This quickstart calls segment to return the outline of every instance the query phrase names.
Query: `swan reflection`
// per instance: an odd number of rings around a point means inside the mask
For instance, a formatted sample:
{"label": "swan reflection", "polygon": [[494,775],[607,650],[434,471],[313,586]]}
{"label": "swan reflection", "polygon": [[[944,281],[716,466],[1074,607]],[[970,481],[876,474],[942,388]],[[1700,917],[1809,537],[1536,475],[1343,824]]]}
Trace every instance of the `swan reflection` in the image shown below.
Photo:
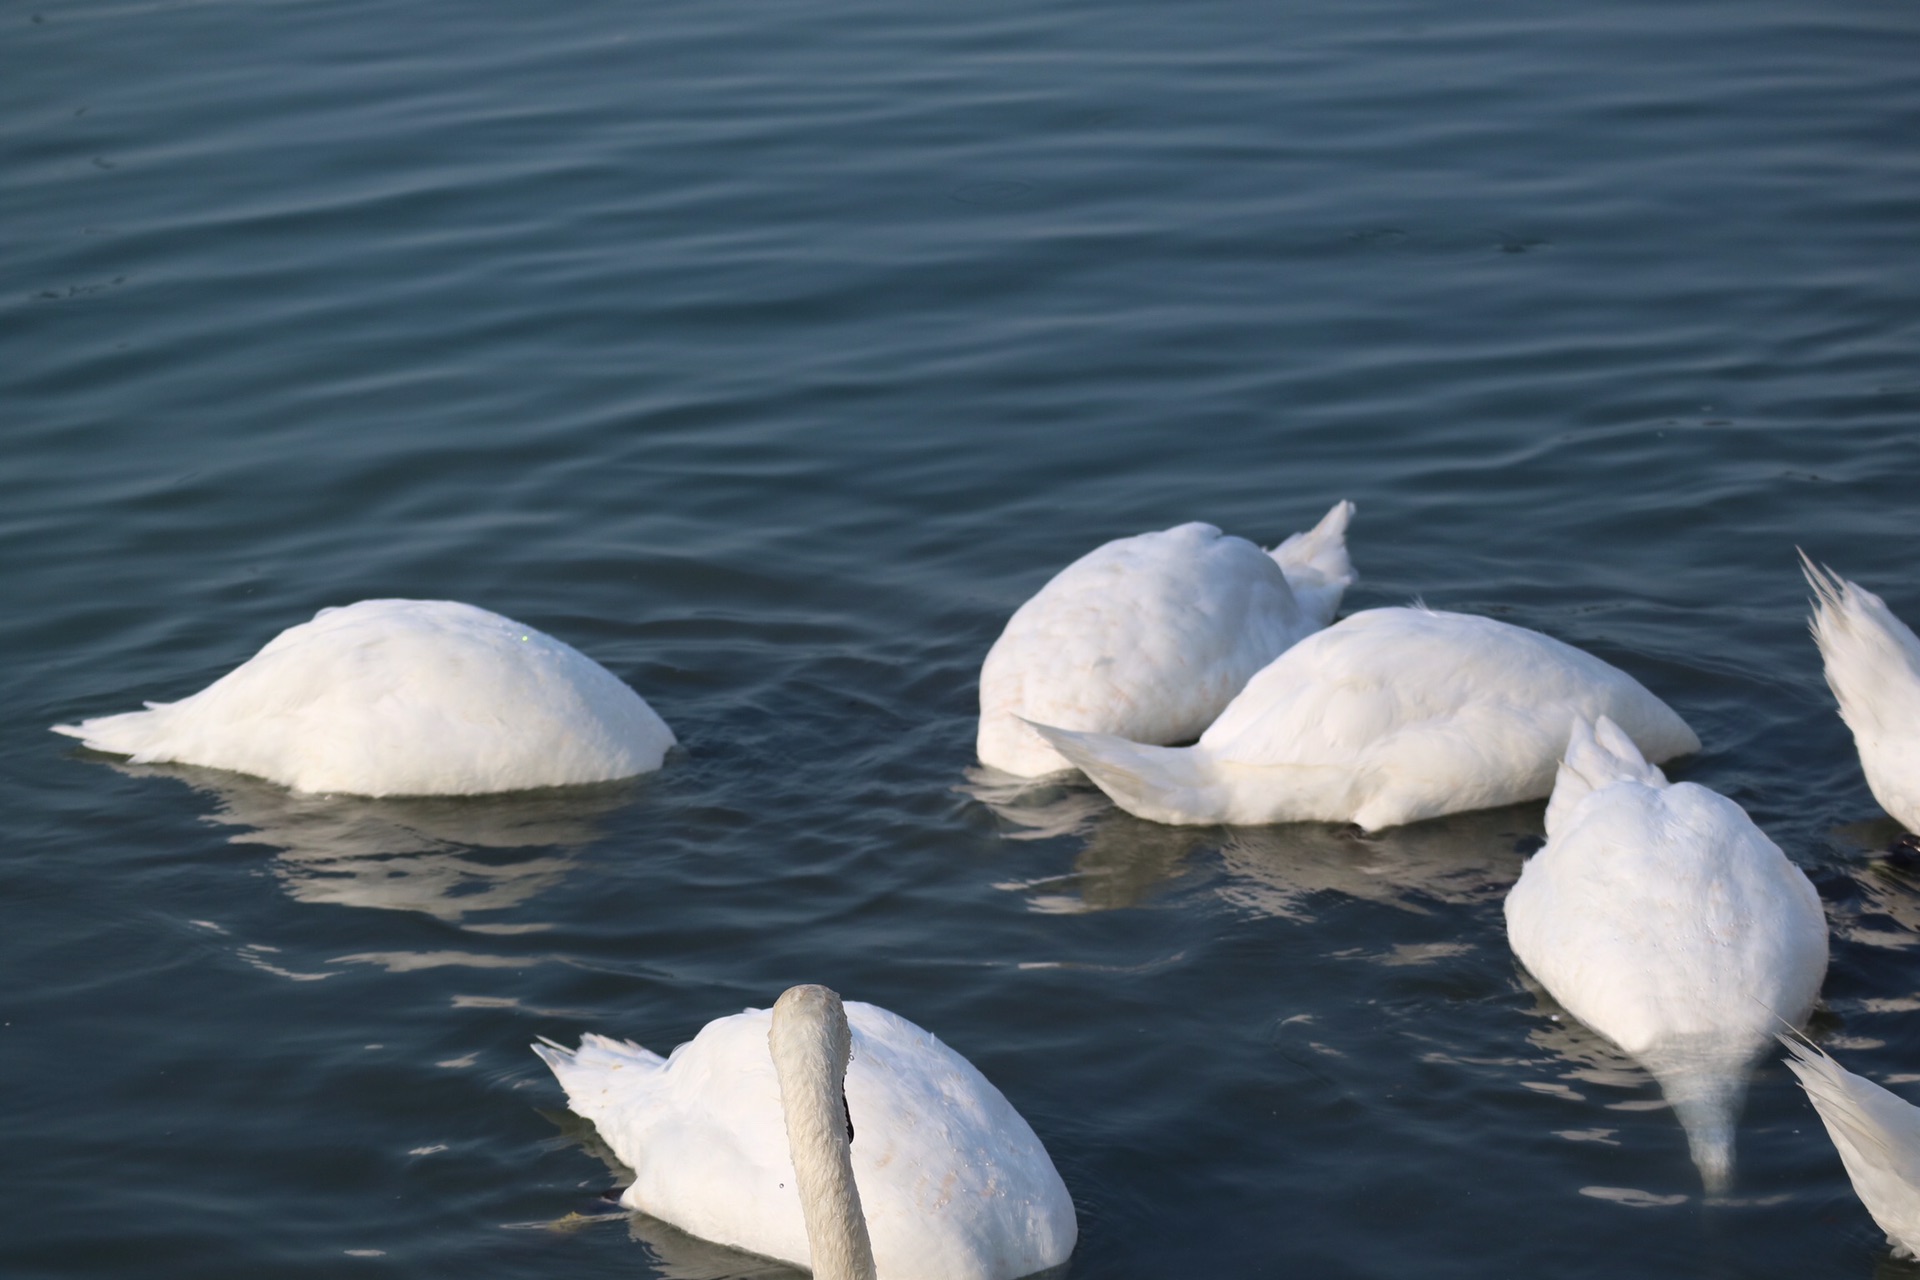
{"label": "swan reflection", "polygon": [[1090,829],[1101,814],[1115,812],[1111,802],[1101,793],[1091,788],[1079,774],[1056,774],[1038,778],[1025,778],[985,766],[972,766],[965,771],[965,781],[953,789],[982,803],[1004,824],[1000,833],[1004,839],[1020,841],[1040,840],[1069,835]]}
{"label": "swan reflection", "polygon": [[1521,850],[1535,846],[1542,831],[1542,806],[1531,804],[1461,813],[1367,835],[1354,827],[1308,824],[1232,829],[1221,845],[1221,860],[1230,880],[1219,892],[1229,902],[1258,914],[1308,921],[1316,898],[1329,892],[1425,915],[1432,904],[1469,905],[1500,900],[1518,877],[1525,855]]}
{"label": "swan reflection", "polygon": [[213,824],[238,828],[230,843],[266,845],[278,851],[271,871],[297,901],[423,913],[452,923],[472,914],[515,908],[560,882],[575,860],[567,851],[592,842],[602,833],[600,820],[630,802],[637,786],[630,782],[470,797],[370,798],[301,793],[243,775],[176,765],[131,765],[116,761],[112,766],[129,775],[170,777],[215,797],[218,808],[206,818]]}
{"label": "swan reflection", "polygon": [[1189,854],[1210,842],[1207,829],[1167,827],[1113,811],[1094,824],[1068,873],[1023,883],[1000,886],[1027,892],[1030,909],[1047,914],[1066,914],[1125,909],[1140,906],[1185,870]]}
{"label": "swan reflection", "polygon": [[1001,886],[1027,893],[1033,909],[1051,914],[1137,907],[1168,882],[1189,871],[1194,851],[1217,846],[1226,881],[1217,892],[1229,903],[1256,914],[1305,921],[1312,919],[1314,899],[1329,892],[1425,914],[1434,904],[1469,905],[1500,901],[1518,876],[1527,849],[1537,846],[1542,834],[1542,807],[1537,803],[1461,813],[1368,835],[1353,827],[1306,823],[1234,828],[1172,826],[1141,820],[1121,811],[1075,778],[1023,779],[976,767],[959,790],[986,805],[1003,824],[1002,837],[1011,840],[1036,840],[1078,835],[1085,838],[1069,873]]}
{"label": "swan reflection", "polygon": [[1839,893],[1832,892],[1830,883],[1822,880],[1823,896],[1834,935],[1862,945],[1901,950],[1920,945],[1920,856],[1900,840],[1907,833],[1890,818],[1841,826],[1830,833],[1836,843],[1857,850],[1861,856],[1838,863],[1837,871],[1845,877]]}

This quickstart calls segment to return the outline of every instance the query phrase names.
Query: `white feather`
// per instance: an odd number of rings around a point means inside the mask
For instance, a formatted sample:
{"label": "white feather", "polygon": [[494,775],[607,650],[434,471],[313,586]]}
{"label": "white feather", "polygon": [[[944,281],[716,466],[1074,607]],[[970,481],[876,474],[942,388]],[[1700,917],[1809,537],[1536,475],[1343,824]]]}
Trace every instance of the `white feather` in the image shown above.
{"label": "white feather", "polygon": [[1920,639],[1888,609],[1881,597],[1818,567],[1802,553],[1802,569],[1817,595],[1810,627],[1823,659],[1826,679],[1838,702],[1840,715],[1852,732],[1868,786],[1882,807],[1907,829],[1920,832]]}
{"label": "white feather", "polygon": [[52,728],[98,750],[128,756],[133,762],[189,764],[256,775],[301,791],[373,796],[474,794],[614,780],[656,770],[675,739],[667,725],[634,691],[579,651],[530,627],[477,607],[453,602],[382,599],[322,610],[312,621],[284,630],[247,662],[185,700]]}
{"label": "white feather", "polygon": [[1842,1068],[1831,1056],[1809,1044],[1782,1035],[1781,1040],[1794,1055],[1785,1062],[1801,1082],[1836,1147],[1855,1190],[1875,1222],[1886,1232],[1897,1257],[1920,1258],[1920,1110],[1876,1083]]}
{"label": "white feather", "polygon": [[[1072,1200],[1037,1136],[1001,1093],[967,1061],[923,1029],[879,1007],[847,1000],[853,1047],[845,1082],[846,1106],[854,1128],[853,1169],[881,1280],[1009,1280],[1065,1262],[1078,1238]],[[778,1082],[768,1041],[771,1013],[753,1009],[712,1022],[665,1060],[635,1045],[589,1034],[576,1052],[549,1043],[533,1046],[559,1078],[573,1110],[589,1120],[636,1176],[621,1201],[706,1239],[806,1267],[810,1254]]]}
{"label": "white feather", "polygon": [[1827,931],[1818,896],[1808,879],[1733,801],[1694,783],[1669,784],[1605,721],[1577,726],[1550,810],[1548,841],[1527,863],[1504,905],[1509,941],[1522,963],[1570,1013],[1638,1059],[1656,1076],[1688,1134],[1694,1159],[1710,1189],[1722,1189],[1731,1175],[1733,1135],[1750,1068],[1783,1018],[1796,1023],[1811,1011],[1827,964]]}
{"label": "white feather", "polygon": [[1631,677],[1593,656],[1537,633],[1485,618],[1413,608],[1387,608],[1357,613],[1297,644],[1260,671],[1191,748],[1159,748],[1036,724],[1038,730],[1122,807],[1144,818],[1171,823],[1355,822],[1369,831],[1450,813],[1518,802],[1547,795],[1576,717],[1611,716],[1650,757],[1663,759],[1697,750],[1700,742],[1683,720]]}
{"label": "white feather", "polygon": [[1191,740],[1207,727],[1255,672],[1292,644],[1329,623],[1354,575],[1343,540],[1354,505],[1341,501],[1309,532],[1294,535],[1270,553],[1206,524],[1194,523],[1108,542],[1066,567],[1016,611],[987,655],[981,671],[977,751],[982,763],[1019,776],[1037,776],[1071,767],[1026,721],[1110,733],[1153,744]]}

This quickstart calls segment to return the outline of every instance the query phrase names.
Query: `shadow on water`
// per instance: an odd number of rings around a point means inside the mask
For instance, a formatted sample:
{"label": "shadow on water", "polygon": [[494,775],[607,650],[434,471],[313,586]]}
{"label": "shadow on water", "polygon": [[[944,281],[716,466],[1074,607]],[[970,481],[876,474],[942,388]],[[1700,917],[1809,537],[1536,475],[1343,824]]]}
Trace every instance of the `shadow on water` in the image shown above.
{"label": "shadow on water", "polygon": [[219,805],[206,821],[238,829],[230,843],[265,845],[277,851],[272,870],[290,896],[302,902],[422,913],[447,922],[460,922],[472,914],[514,909],[562,881],[575,860],[565,852],[599,840],[605,819],[634,801],[643,783],[632,781],[484,796],[375,798],[301,793],[246,775],[181,765],[134,765],[110,759],[112,768],[134,777],[168,777],[214,797]]}
{"label": "shadow on water", "polygon": [[1872,1274],[1872,1280],[1920,1280],[1920,1260],[1904,1259],[1894,1256],[1889,1248],[1876,1261]]}

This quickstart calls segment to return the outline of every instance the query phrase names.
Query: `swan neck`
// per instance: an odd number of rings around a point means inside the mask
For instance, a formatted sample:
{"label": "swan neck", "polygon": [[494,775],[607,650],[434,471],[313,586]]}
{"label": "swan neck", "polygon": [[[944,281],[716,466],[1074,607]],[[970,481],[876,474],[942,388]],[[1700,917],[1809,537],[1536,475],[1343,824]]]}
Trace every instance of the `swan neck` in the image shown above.
{"label": "swan neck", "polygon": [[1738,1045],[1713,1044],[1699,1046],[1663,1045],[1642,1055],[1642,1061],[1654,1075],[1686,1135],[1691,1156],[1709,1196],[1725,1194],[1731,1187],[1734,1170],[1734,1141],[1738,1118],[1747,1092],[1750,1058],[1741,1057]]}
{"label": "swan neck", "polygon": [[816,1280],[875,1280],[875,1263],[852,1167],[850,1121],[844,1091],[845,1073],[851,1057],[851,1033],[840,997],[826,987],[796,986],[783,994],[773,1009],[769,1043],[781,1092],[790,1149]]}

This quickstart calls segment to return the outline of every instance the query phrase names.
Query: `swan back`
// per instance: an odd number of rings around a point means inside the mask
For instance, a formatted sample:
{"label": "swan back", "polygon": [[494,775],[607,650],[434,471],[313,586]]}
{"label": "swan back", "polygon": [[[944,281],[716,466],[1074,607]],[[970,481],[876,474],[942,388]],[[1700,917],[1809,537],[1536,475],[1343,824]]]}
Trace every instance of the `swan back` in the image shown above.
{"label": "swan back", "polygon": [[1843,1069],[1831,1056],[1814,1046],[1791,1037],[1779,1037],[1792,1055],[1785,1063],[1805,1089],[1841,1157],[1857,1195],[1894,1245],[1896,1256],[1920,1257],[1920,1110],[1873,1081]]}
{"label": "swan back", "polygon": [[1744,1096],[1747,1069],[1782,1018],[1797,1022],[1811,1009],[1826,969],[1827,939],[1824,915],[1812,884],[1731,800],[1694,783],[1670,783],[1635,753],[1623,735],[1603,725],[1580,727],[1554,799],[1548,843],[1528,861],[1504,905],[1510,944],[1524,965],[1569,1012],[1640,1060],[1659,1079],[1687,1130],[1704,1178],[1716,1189],[1730,1172],[1733,1123]]}
{"label": "swan back", "polygon": [[1873,593],[1813,564],[1802,552],[1802,568],[1817,597],[1809,626],[1822,656],[1826,680],[1839,705],[1839,714],[1852,732],[1869,787],[1880,804],[1908,829],[1920,829],[1920,639]]}
{"label": "swan back", "polygon": [[1680,717],[1631,677],[1593,656],[1535,632],[1486,618],[1413,608],[1385,608],[1356,613],[1298,643],[1259,672],[1189,750],[1150,750],[1092,734],[1054,736],[1085,772],[1122,806],[1141,816],[1168,822],[1253,824],[1288,821],[1352,821],[1375,830],[1453,812],[1508,804],[1548,794],[1575,717],[1608,715],[1650,756],[1661,759],[1699,749],[1698,739]]}
{"label": "swan back", "polygon": [[[1326,624],[1353,575],[1343,542],[1352,504],[1342,502],[1310,533],[1291,539],[1271,555],[1208,524],[1194,523],[1108,542],[1066,567],[1014,613],[982,664],[977,749],[982,763],[1017,775],[1036,776],[1070,767],[1067,761],[1025,723],[1029,720],[1160,744],[1198,737],[1258,669],[1300,638]],[[1296,597],[1294,574],[1308,600]]]}
{"label": "swan back", "polygon": [[127,755],[136,763],[173,762],[249,773],[301,790],[374,796],[471,794],[613,780],[657,769],[675,740],[670,729],[637,694],[604,668],[557,639],[487,610],[456,602],[385,599],[320,610],[313,620],[282,631],[251,659],[198,693],[170,704],[53,727],[95,749]]}
{"label": "swan back", "polygon": [[[853,1050],[843,1089],[854,1132],[851,1162],[881,1280],[1012,1280],[1066,1261],[1078,1236],[1072,1201],[1039,1140],[1007,1099],[968,1062],[929,1033],[883,1008],[846,1001]],[[754,1009],[712,1022],[665,1060],[633,1044],[588,1034],[577,1051],[550,1044],[534,1046],[561,1082],[573,1111],[590,1120],[636,1176],[621,1202],[672,1223],[694,1235],[805,1267],[810,1253],[768,1034],[771,1013]]]}

